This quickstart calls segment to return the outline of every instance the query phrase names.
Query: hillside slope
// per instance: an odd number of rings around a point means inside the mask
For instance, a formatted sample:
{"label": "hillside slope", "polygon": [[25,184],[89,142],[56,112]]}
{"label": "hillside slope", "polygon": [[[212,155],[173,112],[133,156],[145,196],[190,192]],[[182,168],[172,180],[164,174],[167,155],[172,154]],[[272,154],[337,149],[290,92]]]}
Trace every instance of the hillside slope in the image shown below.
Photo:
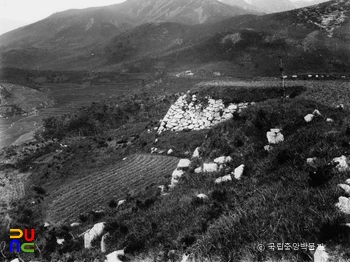
{"label": "hillside slope", "polygon": [[[349,26],[350,2],[338,0],[329,2],[314,6],[281,13],[259,16],[249,15],[232,18],[209,26],[200,25],[180,28],[173,25],[150,26],[141,28],[137,28],[114,38],[107,46],[105,50],[105,59],[111,63],[117,64],[128,60],[150,61],[144,58],[148,51],[151,55],[147,58],[156,61],[162,61],[170,68],[176,69],[185,67],[202,68],[207,64],[214,64],[213,70],[217,70],[215,64],[225,60],[230,66],[226,73],[236,76],[250,76],[273,75],[279,74],[276,62],[279,56],[283,57],[287,74],[309,72],[325,73],[335,72],[345,75],[350,62],[349,35]],[[125,45],[130,50],[125,50]]]}

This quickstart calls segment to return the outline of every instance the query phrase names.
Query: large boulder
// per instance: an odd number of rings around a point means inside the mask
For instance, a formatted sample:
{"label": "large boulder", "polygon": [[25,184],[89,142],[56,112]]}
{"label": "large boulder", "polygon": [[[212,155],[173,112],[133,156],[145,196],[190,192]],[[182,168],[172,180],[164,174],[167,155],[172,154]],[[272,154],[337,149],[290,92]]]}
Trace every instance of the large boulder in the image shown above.
{"label": "large boulder", "polygon": [[179,164],[178,162],[177,168],[188,168],[190,166],[191,162],[189,159],[180,159]]}
{"label": "large boulder", "polygon": [[207,172],[208,173],[217,172],[219,169],[218,165],[215,163],[204,163],[203,166],[195,169],[195,173]]}
{"label": "large boulder", "polygon": [[105,227],[105,222],[101,222],[96,224],[92,227],[92,228],[84,233],[84,248],[88,249],[91,248],[91,244],[92,240],[101,235],[102,234]]}
{"label": "large boulder", "polygon": [[244,171],[244,167],[245,167],[243,164],[241,165],[234,170],[234,175],[235,179],[240,180],[241,177]]}

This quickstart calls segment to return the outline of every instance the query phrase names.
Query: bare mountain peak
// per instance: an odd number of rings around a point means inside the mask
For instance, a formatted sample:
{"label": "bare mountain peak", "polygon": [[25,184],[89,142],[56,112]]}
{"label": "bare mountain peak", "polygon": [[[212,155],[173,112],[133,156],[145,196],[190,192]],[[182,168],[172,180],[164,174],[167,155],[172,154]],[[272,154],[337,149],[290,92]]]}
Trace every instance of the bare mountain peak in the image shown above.
{"label": "bare mountain peak", "polygon": [[248,9],[255,10],[259,12],[272,13],[291,10],[297,8],[297,7],[294,3],[289,0],[219,0],[222,2],[229,5],[242,7],[243,8]]}

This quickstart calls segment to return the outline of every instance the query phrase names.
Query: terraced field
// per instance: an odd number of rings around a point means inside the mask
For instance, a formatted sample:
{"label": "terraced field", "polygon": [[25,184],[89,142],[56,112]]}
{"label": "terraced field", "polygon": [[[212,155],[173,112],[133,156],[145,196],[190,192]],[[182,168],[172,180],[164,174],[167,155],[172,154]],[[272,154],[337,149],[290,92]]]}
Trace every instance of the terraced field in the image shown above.
{"label": "terraced field", "polygon": [[156,186],[159,184],[169,183],[169,178],[163,177],[169,175],[176,167],[178,160],[176,157],[172,157],[156,155],[145,155],[137,154],[129,157],[125,160],[119,162],[112,166],[100,171],[92,172],[83,177],[63,186],[52,194],[52,200],[48,210],[48,220],[54,223],[69,222],[78,219],[79,214],[89,211],[93,209],[98,210],[108,207],[108,202],[112,199],[118,200],[124,198],[129,190],[138,192],[153,184]]}

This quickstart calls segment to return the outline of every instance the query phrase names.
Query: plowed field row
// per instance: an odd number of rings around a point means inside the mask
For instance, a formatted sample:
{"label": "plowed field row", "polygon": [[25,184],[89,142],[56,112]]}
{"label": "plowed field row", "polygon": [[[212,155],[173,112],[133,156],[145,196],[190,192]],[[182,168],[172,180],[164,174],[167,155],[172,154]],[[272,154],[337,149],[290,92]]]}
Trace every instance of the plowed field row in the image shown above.
{"label": "plowed field row", "polygon": [[173,157],[154,155],[133,155],[124,161],[120,161],[113,166],[100,171],[94,172],[63,186],[52,194],[53,199],[49,207],[48,213],[50,221],[55,222],[72,221],[78,219],[79,214],[95,209],[102,209],[106,207],[111,199],[117,200],[125,197],[126,193],[130,190],[137,192],[141,191],[153,183],[157,184],[171,182],[163,176],[168,175],[176,168],[178,159]]}

